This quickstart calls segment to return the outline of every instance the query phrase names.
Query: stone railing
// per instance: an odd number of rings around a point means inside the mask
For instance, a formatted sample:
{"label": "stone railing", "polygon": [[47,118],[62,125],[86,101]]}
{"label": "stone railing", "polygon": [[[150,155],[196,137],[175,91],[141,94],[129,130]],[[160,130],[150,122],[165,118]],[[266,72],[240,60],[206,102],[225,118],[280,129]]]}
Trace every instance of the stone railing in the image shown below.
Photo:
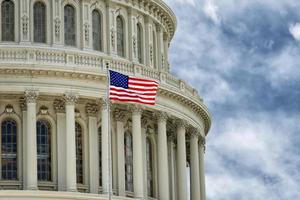
{"label": "stone railing", "polygon": [[26,67],[30,68],[33,65],[37,66],[41,69],[49,70],[55,70],[55,68],[49,68],[49,65],[57,67],[60,69],[73,70],[81,71],[85,73],[94,73],[106,74],[106,66],[108,66],[112,69],[129,75],[133,75],[157,80],[162,88],[165,88],[179,93],[186,97],[188,97],[192,100],[198,102],[202,101],[195,89],[185,83],[185,81],[181,80],[169,73],[160,71],[143,65],[137,64],[125,59],[122,59],[116,56],[109,56],[105,54],[91,51],[92,52],[69,50],[63,49],[35,48],[18,46],[18,48],[14,48],[7,46],[0,46],[0,68],[3,67],[13,66],[13,64],[23,64],[18,66]]}

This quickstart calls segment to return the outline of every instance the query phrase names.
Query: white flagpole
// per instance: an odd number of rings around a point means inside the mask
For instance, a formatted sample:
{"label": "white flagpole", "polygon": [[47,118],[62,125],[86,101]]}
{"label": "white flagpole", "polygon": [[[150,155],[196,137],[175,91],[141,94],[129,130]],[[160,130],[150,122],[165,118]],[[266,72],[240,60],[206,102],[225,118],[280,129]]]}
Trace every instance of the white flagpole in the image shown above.
{"label": "white flagpole", "polygon": [[112,165],[111,160],[112,155],[111,148],[111,132],[110,115],[110,101],[109,96],[110,80],[109,65],[106,66],[107,70],[107,88],[106,101],[107,105],[108,119],[108,154],[108,161],[109,165],[108,170],[109,177],[108,178],[108,196],[109,200],[112,200],[112,169],[111,171]]}

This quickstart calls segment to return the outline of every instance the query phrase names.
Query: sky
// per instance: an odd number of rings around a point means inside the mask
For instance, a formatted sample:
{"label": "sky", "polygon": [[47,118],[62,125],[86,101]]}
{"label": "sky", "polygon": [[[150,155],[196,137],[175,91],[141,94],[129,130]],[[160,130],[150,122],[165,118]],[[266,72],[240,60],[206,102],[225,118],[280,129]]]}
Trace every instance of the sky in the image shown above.
{"label": "sky", "polygon": [[293,200],[300,199],[300,69],[300,0],[295,0],[164,0],[177,15],[178,27],[170,49],[170,61],[172,73],[183,79],[197,89],[213,116],[212,127],[207,138],[205,159],[206,175],[206,191],[208,200]]}

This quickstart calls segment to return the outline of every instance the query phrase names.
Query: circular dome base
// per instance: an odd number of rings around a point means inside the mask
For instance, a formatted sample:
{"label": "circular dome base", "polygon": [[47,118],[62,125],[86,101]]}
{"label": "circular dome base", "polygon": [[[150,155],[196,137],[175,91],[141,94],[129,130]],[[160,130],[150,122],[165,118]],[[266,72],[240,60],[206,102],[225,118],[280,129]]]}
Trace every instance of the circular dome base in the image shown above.
{"label": "circular dome base", "polygon": [[[3,190],[1,191],[0,192],[0,200],[29,200],[106,200],[108,199],[107,195],[100,195],[87,193],[71,192],[51,191],[42,191],[34,190],[36,191],[20,190]],[[115,196],[111,199],[116,200],[131,200],[134,198],[119,197],[115,197]]]}

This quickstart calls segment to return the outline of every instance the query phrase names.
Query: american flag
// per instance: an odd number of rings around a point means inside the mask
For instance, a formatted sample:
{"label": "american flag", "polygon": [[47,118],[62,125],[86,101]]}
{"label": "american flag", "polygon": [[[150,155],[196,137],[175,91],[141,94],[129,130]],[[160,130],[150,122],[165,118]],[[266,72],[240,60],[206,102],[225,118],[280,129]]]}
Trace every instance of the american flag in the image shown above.
{"label": "american flag", "polygon": [[110,77],[110,91],[109,89],[110,100],[117,101],[138,103],[150,105],[155,105],[157,91],[158,87],[158,83],[156,81],[129,76],[110,70],[109,69]]}

